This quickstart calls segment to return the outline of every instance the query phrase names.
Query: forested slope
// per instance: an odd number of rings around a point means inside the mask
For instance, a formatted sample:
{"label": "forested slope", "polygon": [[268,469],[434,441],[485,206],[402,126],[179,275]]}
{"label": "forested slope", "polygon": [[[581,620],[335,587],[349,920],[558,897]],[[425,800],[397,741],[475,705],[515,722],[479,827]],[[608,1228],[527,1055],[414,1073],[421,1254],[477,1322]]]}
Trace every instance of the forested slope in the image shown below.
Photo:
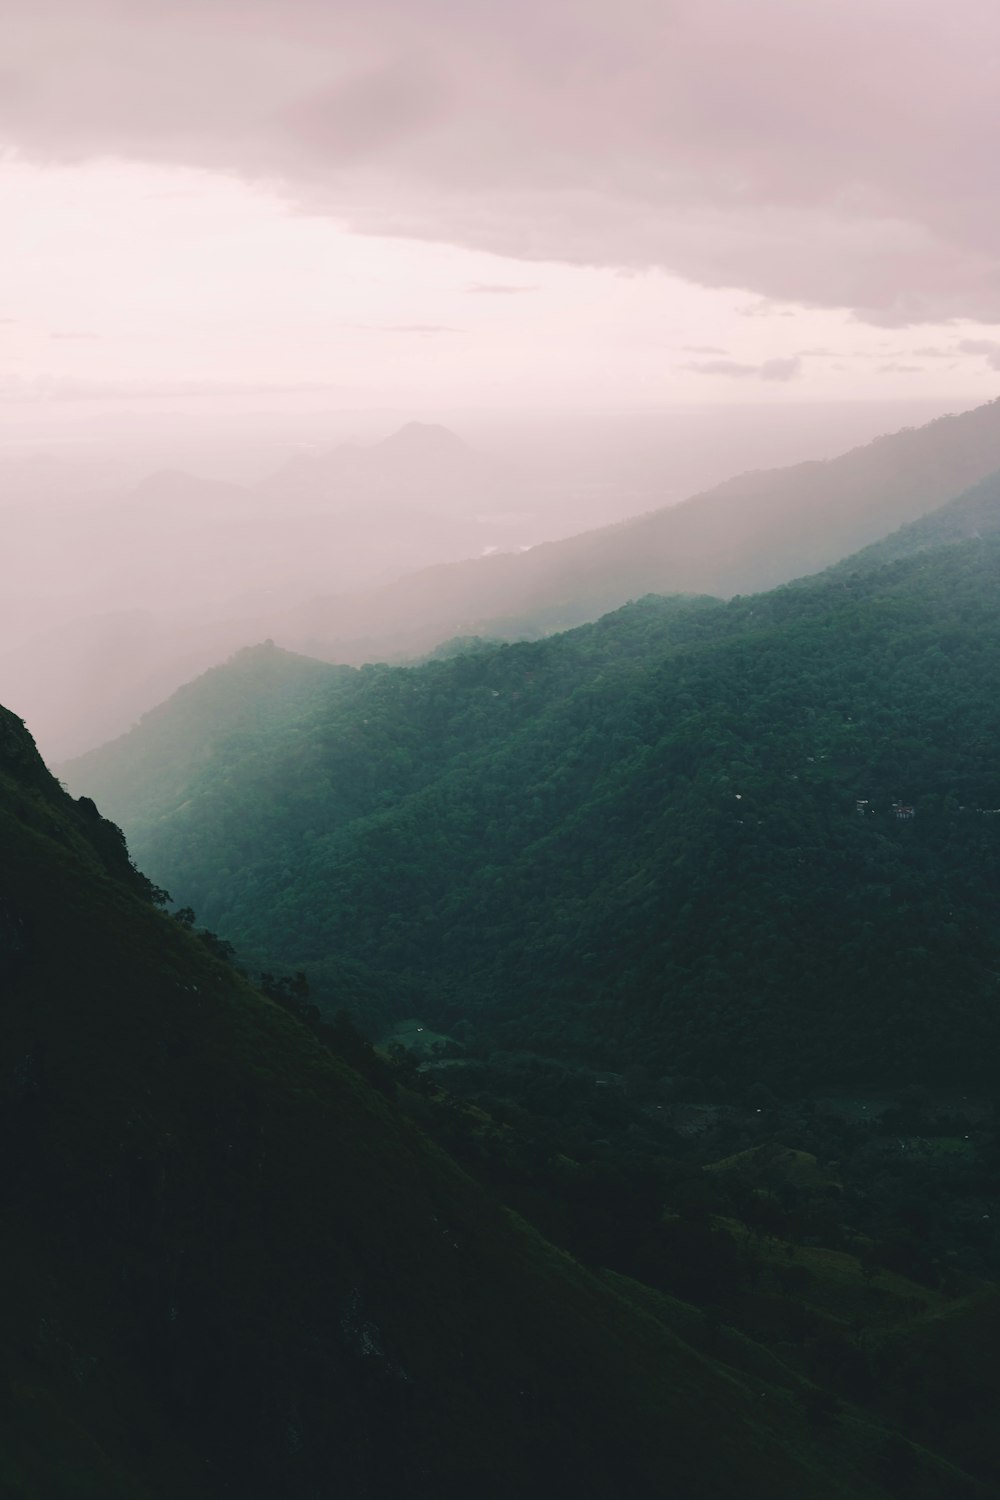
{"label": "forested slope", "polygon": [[1000,886],[1000,784],[997,767],[1000,535],[983,535],[874,566],[843,567],[820,579],[728,603],[647,600],[564,636],[405,669],[366,668],[284,732],[277,729],[244,757],[212,759],[177,787],[169,808],[138,788],[116,798],[132,750],[128,738],[69,772],[79,789],[96,789],[124,824],[150,874],[257,962],[322,969],[333,956],[379,971],[411,991],[437,1023],[552,1054],[744,1082],[753,1077],[788,1090],[823,1082],[982,1081],[992,1076],[999,1036],[1000,935],[994,917]]}

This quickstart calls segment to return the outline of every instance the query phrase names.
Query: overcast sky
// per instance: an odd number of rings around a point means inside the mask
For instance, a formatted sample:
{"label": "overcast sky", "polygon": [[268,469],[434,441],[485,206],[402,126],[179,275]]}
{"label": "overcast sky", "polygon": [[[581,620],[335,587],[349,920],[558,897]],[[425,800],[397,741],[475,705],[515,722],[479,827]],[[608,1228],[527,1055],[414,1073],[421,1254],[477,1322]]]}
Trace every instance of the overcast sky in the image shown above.
{"label": "overcast sky", "polygon": [[985,400],[1000,391],[1000,9],[980,0],[499,0],[35,0],[4,18],[0,82],[2,277],[0,281],[0,397],[10,400],[240,388],[334,392],[340,401],[592,404],[942,396]]}

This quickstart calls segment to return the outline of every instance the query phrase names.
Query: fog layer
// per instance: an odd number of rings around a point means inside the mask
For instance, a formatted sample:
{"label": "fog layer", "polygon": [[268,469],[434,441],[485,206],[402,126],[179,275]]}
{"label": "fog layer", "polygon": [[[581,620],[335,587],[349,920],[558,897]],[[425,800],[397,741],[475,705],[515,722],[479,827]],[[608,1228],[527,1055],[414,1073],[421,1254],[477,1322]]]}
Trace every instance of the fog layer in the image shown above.
{"label": "fog layer", "polygon": [[[577,418],[444,414],[470,430],[470,441],[443,422],[404,423],[373,441],[373,414],[262,420],[217,431],[212,445],[199,426],[135,432],[119,446],[112,428],[88,447],[50,442],[6,453],[0,523],[13,580],[0,602],[0,697],[30,722],[45,753],[57,761],[118,734],[179,685],[236,649],[270,636],[289,647],[348,662],[414,656],[465,633],[534,634],[576,623],[648,590],[746,591],[834,559],[829,517],[819,517],[815,479],[768,474],[737,487],[726,504],[724,526],[700,500],[684,511],[707,518],[707,534],[697,545],[656,521],[692,491],[705,490],[736,470],[826,456],[908,416],[926,419],[934,410],[868,407],[716,410]],[[912,460],[896,510],[886,506],[886,477],[875,460],[849,470],[823,502],[866,517],[846,538],[855,545],[950,495],[1000,461],[987,440],[963,462],[940,453],[929,500]],[[655,540],[636,529],[591,532],[652,511]],[[463,559],[460,570],[419,571]],[[994,408],[979,424],[992,433]],[[580,542],[544,545],[580,533]]]}

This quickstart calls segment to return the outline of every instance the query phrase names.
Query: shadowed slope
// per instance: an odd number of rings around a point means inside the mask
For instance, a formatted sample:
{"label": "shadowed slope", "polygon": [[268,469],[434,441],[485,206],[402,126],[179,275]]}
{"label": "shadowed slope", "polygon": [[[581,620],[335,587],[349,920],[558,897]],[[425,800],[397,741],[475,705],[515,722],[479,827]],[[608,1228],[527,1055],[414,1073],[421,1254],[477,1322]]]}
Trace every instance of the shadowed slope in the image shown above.
{"label": "shadowed slope", "polygon": [[[4,1238],[5,1334],[0,1372],[8,1396],[0,1474],[4,1494],[27,1497],[311,1497],[578,1495],[832,1497],[882,1495],[850,1459],[805,1433],[794,1402],[695,1354],[655,1320],[514,1221],[417,1133],[384,1099],[150,903],[115,831],[88,805],[76,804],[49,779],[19,721],[0,709],[1,1104],[9,1146],[0,1165],[10,1226]],[[848,1444],[864,1460],[865,1434]]]}

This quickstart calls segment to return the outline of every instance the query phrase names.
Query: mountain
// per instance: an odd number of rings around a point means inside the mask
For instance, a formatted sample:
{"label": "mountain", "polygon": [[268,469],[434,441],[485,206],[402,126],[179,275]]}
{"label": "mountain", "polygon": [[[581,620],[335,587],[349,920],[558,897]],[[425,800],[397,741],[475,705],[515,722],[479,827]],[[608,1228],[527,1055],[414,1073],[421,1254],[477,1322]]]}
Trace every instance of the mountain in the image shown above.
{"label": "mountain", "polygon": [[[15,1500],[267,1497],[389,1500],[389,1496],[628,1496],[710,1500],[719,1495],[887,1500],[905,1476],[912,1496],[985,1500],[986,1486],[888,1423],[842,1402],[747,1340],[627,1277],[582,1268],[479,1187],[401,1113],[387,1069],[356,1041],[363,1077],[282,1007],[255,990],[222,959],[218,942],[163,914],[156,891],[131,865],[120,833],[86,798],[76,802],[49,776],[20,720],[0,708],[0,1100],[8,1148],[0,1165],[7,1222],[0,1259],[5,1278],[0,1487]],[[901,1280],[891,1297],[936,1310],[924,1344],[951,1371],[942,1331],[962,1327],[931,1294]],[[899,1332],[895,1358],[911,1359],[912,1337]]]}
{"label": "mountain", "polygon": [[[938,517],[898,536],[877,567],[863,555],[816,580],[729,602],[650,599],[559,638],[484,650],[410,669],[366,668],[320,690],[306,710],[231,754],[212,725],[211,701],[241,660],[164,707],[162,718],[64,771],[73,786],[102,798],[127,829],[145,869],[260,963],[305,967],[319,985],[330,953],[412,985],[435,1027],[614,1069],[639,1063],[656,1071],[789,1088],[894,1082],[985,1086],[1000,1037],[995,991],[1000,949],[991,913],[1000,888],[1000,789],[993,750],[1000,727],[993,685],[1000,666],[1000,482],[993,480]],[[203,757],[171,779],[158,768],[166,731],[201,745]],[[916,551],[929,529],[962,529],[974,513],[979,537]]]}
{"label": "mountain", "polygon": [[993,474],[974,485],[953,500],[882,538],[827,571],[827,576],[842,575],[879,568],[887,563],[909,558],[934,547],[995,534],[1000,528],[1000,475]]}
{"label": "mountain", "polygon": [[[619,525],[550,542],[569,528],[568,494],[476,453],[447,429],[414,423],[379,444],[301,456],[258,487],[220,485],[165,471],[100,509],[67,507],[46,516],[15,508],[11,547],[20,571],[36,578],[36,600],[4,605],[5,650],[0,654],[0,694],[29,717],[50,757],[64,759],[119,733],[173,689],[252,641],[271,637],[288,650],[346,663],[419,658],[454,637],[533,638],[577,625],[649,592],[732,593],[767,587],[830,563],[959,493],[966,485],[1000,468],[1000,403],[877,440],[835,460],[743,475],[685,502]],[[134,632],[125,621],[139,613],[144,619]],[[123,625],[106,647],[113,619]]]}
{"label": "mountain", "polygon": [[524,479],[516,471],[478,453],[447,427],[434,423],[410,422],[378,443],[369,445],[343,444],[328,450],[298,455],[259,484],[258,492],[288,505],[307,499],[336,505],[348,493],[353,503],[394,500],[402,493],[416,499],[432,501],[436,509],[467,515],[488,508],[498,495],[509,497],[511,489]]}
{"label": "mountain", "polygon": [[89,753],[77,764],[106,766],[118,784],[118,801],[145,805],[153,821],[186,797],[189,785],[209,766],[223,775],[275,735],[293,733],[295,725],[353,683],[354,671],[284,652],[271,642],[243,651],[224,666],[213,669],[178,690],[169,701],[146,714],[131,733],[115,743],[119,753],[106,762],[101,751]]}
{"label": "mountain", "polygon": [[414,424],[379,444],[299,459],[259,486],[240,486],[164,468],[122,493],[11,506],[5,512],[5,536],[19,575],[34,579],[33,596],[20,599],[9,589],[1,606],[0,693],[31,721],[50,755],[64,758],[121,731],[161,698],[247,641],[269,634],[266,619],[325,591],[379,584],[411,568],[473,556],[547,534],[526,480],[523,514],[500,515],[496,493],[511,482],[508,473],[470,448],[446,429]]}
{"label": "mountain", "polygon": [[268,631],[284,646],[337,660],[356,662],[424,652],[450,636],[480,634],[509,639],[572,627],[647,593],[712,593],[726,596],[765,589],[826,566],[883,536],[887,531],[952,499],[969,485],[1000,468],[1000,400],[972,410],[887,436],[832,460],[745,474],[671,507],[611,527],[540,545],[522,553],[495,555],[415,573],[378,589],[315,600],[271,622]]}

